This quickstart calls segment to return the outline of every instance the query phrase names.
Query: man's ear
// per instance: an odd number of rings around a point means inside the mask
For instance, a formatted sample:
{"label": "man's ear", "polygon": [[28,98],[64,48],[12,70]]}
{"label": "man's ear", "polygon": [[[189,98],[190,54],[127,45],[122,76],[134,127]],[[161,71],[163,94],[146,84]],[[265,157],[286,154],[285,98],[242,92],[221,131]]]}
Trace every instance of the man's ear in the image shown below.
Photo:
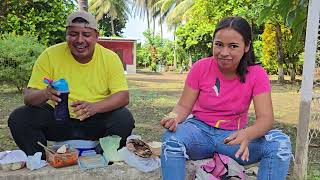
{"label": "man's ear", "polygon": [[100,34],[99,31],[96,31],[96,36],[98,39]]}

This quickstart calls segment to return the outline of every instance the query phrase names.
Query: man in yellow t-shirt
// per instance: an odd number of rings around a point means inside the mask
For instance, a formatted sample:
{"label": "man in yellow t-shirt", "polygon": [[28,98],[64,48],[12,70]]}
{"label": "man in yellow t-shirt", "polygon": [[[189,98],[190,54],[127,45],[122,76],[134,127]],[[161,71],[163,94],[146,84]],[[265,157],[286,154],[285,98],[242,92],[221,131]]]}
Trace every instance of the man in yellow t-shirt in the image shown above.
{"label": "man in yellow t-shirt", "polygon": [[[90,13],[84,12],[74,12],[68,16],[66,24],[66,42],[55,45],[48,48],[41,54],[34,65],[31,77],[29,81],[28,86],[25,90],[24,101],[26,105],[18,108],[11,113],[8,122],[9,127],[17,146],[28,155],[32,155],[36,152],[44,152],[43,148],[37,145],[37,140],[46,145],[48,140],[55,141],[60,141],[76,139],[95,140],[110,135],[118,135],[122,137],[120,146],[124,146],[127,138],[131,133],[134,126],[134,120],[131,113],[125,107],[129,102],[129,95],[128,88],[122,64],[118,56],[113,52],[97,44],[98,38],[98,32],[97,23],[94,17]],[[62,120],[56,120],[54,113],[54,107],[61,102],[61,93],[56,90],[51,86],[47,86],[43,81],[45,77],[54,80],[63,78],[68,82],[69,92],[68,102],[70,114],[70,118]]]}

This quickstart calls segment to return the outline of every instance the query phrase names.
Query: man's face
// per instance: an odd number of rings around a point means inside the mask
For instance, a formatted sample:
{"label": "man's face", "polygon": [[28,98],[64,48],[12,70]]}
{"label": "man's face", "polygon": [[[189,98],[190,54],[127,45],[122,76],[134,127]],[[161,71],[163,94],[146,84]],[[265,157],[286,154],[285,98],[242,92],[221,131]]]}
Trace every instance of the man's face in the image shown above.
{"label": "man's face", "polygon": [[72,54],[77,61],[81,63],[85,63],[89,62],[92,58],[94,52],[95,46],[98,40],[98,33],[94,29],[82,27],[71,26],[67,28],[66,36],[66,40]]}

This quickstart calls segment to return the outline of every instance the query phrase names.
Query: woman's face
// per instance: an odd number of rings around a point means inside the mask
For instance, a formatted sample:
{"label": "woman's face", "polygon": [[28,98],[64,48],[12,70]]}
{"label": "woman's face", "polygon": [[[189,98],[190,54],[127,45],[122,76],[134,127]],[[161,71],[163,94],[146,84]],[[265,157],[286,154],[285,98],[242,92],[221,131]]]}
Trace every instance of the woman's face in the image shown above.
{"label": "woman's face", "polygon": [[250,46],[246,46],[243,38],[241,34],[231,28],[226,28],[218,31],[215,35],[213,42],[213,55],[217,60],[219,67],[222,72],[229,73],[236,73],[236,70],[239,64],[241,59],[245,52],[248,52]]}

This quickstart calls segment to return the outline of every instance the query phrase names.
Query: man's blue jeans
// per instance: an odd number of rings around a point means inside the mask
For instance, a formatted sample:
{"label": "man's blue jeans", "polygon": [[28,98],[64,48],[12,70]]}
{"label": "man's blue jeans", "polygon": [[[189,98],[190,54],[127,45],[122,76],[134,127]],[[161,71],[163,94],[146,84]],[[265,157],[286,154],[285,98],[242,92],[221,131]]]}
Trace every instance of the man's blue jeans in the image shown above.
{"label": "man's blue jeans", "polygon": [[279,130],[271,130],[264,136],[250,142],[249,146],[249,161],[242,161],[240,155],[239,159],[235,157],[235,154],[239,148],[239,145],[230,145],[224,144],[224,139],[236,131],[224,130],[210,126],[194,118],[191,118],[178,125],[176,132],[166,131],[163,137],[163,141],[161,158],[162,176],[164,180],[184,180],[186,175],[186,168],[185,170],[186,159],[196,160],[208,158],[212,158],[214,152],[215,152],[229,156],[242,165],[247,165],[259,162],[259,170],[257,178],[259,180],[284,180],[287,175],[290,162],[292,155],[290,138]]}

